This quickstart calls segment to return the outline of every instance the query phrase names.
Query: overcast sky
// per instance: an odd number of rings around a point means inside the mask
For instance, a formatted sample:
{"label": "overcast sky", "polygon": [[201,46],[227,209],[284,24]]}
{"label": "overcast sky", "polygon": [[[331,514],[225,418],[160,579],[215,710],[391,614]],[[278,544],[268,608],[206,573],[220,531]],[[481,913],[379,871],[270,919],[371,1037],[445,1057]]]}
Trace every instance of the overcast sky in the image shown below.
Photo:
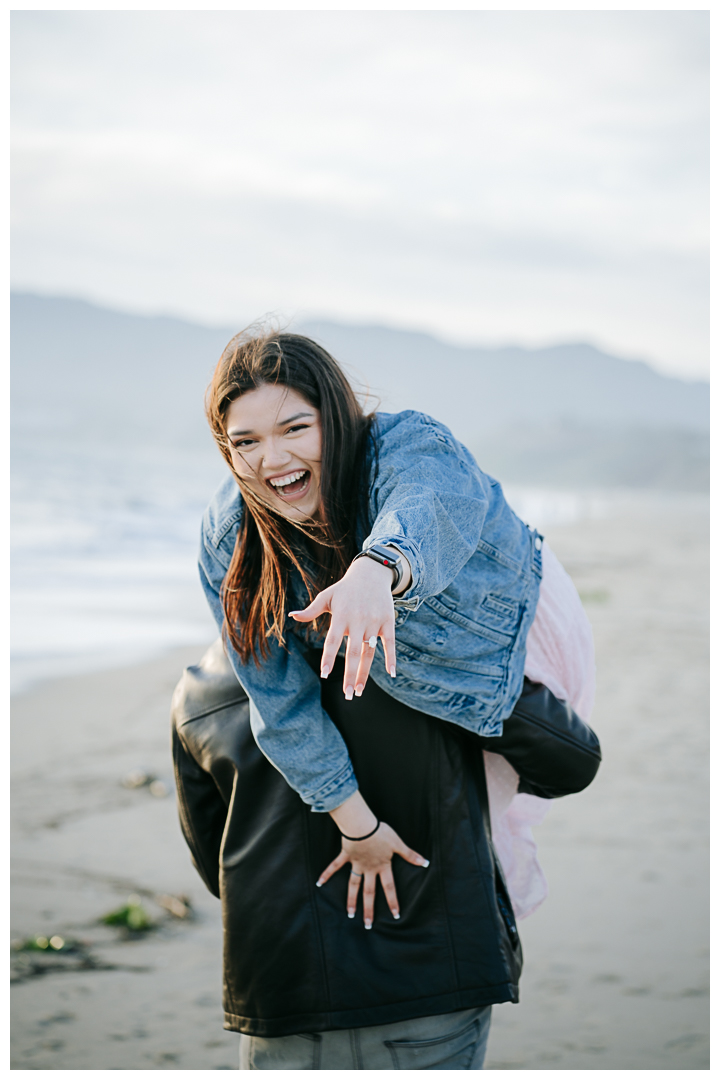
{"label": "overcast sky", "polygon": [[679,374],[702,377],[708,370],[708,14],[682,11],[366,12],[27,11],[13,13],[13,284],[18,289],[82,297],[133,311],[169,313],[235,328],[266,312],[423,329],[459,342],[540,344],[585,340]]}

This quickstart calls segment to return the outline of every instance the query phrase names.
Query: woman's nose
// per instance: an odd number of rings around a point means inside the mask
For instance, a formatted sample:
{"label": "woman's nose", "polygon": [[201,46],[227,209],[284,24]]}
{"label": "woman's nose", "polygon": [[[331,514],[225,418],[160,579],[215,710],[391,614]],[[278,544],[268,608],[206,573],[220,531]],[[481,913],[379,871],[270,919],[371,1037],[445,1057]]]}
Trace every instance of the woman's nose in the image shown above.
{"label": "woman's nose", "polygon": [[272,470],[281,468],[292,460],[292,456],[287,450],[283,450],[274,440],[270,440],[265,446],[262,461],[263,467],[268,470]]}

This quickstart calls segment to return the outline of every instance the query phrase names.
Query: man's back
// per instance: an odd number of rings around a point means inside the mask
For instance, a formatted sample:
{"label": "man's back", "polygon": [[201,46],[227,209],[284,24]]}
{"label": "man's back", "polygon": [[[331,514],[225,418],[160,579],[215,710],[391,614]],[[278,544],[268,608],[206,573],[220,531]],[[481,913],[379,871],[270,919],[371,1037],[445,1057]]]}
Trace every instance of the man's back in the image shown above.
{"label": "man's back", "polygon": [[[394,869],[402,918],[395,921],[378,893],[373,929],[366,932],[360,919],[349,920],[346,913],[347,873],[344,869],[319,890],[315,879],[340,850],[340,836],[329,815],[312,813],[258,749],[250,730],[248,703],[217,642],[196,667],[187,669],[173,699],[173,735],[181,824],[200,874],[223,903],[225,1027],[251,1035],[276,1036],[370,1026],[517,999],[521,950],[513,913],[491,843],[481,741],[460,729],[396,702],[370,681],[361,700],[344,701],[340,664],[323,686],[323,706],[343,736],[367,802],[412,847],[430,858],[428,870],[397,860]],[[309,654],[308,663],[319,667],[319,654]]]}

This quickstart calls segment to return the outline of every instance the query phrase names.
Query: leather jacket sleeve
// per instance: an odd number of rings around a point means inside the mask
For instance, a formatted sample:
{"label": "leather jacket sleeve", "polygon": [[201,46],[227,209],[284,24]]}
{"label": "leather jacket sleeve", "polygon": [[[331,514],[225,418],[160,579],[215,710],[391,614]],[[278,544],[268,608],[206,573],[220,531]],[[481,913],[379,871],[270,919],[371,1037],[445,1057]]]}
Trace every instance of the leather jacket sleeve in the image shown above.
{"label": "leather jacket sleeve", "polygon": [[498,737],[479,737],[484,749],[504,756],[520,776],[519,791],[551,799],[579,792],[589,785],[598,771],[601,760],[600,743],[595,733],[566,703],[558,700],[545,685],[525,679],[522,693],[511,715],[503,723],[503,734]]}
{"label": "leather jacket sleeve", "polygon": [[184,746],[175,724],[172,726],[172,745],[178,809],[182,832],[190,851],[193,864],[211,893],[220,898],[219,872],[221,843],[228,809],[211,775],[199,765]]}

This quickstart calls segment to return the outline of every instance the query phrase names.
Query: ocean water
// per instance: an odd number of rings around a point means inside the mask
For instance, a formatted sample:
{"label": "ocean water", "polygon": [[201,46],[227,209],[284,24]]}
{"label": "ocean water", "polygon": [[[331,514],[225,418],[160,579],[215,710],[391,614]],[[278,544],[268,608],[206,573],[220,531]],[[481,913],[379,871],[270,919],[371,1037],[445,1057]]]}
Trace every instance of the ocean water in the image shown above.
{"label": "ocean water", "polygon": [[22,442],[13,454],[11,538],[11,691],[18,692],[42,679],[120,665],[147,658],[177,644],[211,641],[216,631],[199,583],[196,560],[201,514],[226,469],[219,456],[154,448],[72,445],[38,447]]}
{"label": "ocean water", "polygon": [[[111,440],[90,446],[84,441],[51,440],[41,446],[25,435],[17,439],[13,453],[11,541],[11,691],[16,693],[49,678],[112,667],[142,660],[178,645],[210,642],[217,632],[199,583],[196,561],[201,515],[227,468],[217,452],[181,448],[113,445]],[[607,495],[517,487],[507,489],[508,500],[522,518],[540,529],[607,513],[611,502]]]}

